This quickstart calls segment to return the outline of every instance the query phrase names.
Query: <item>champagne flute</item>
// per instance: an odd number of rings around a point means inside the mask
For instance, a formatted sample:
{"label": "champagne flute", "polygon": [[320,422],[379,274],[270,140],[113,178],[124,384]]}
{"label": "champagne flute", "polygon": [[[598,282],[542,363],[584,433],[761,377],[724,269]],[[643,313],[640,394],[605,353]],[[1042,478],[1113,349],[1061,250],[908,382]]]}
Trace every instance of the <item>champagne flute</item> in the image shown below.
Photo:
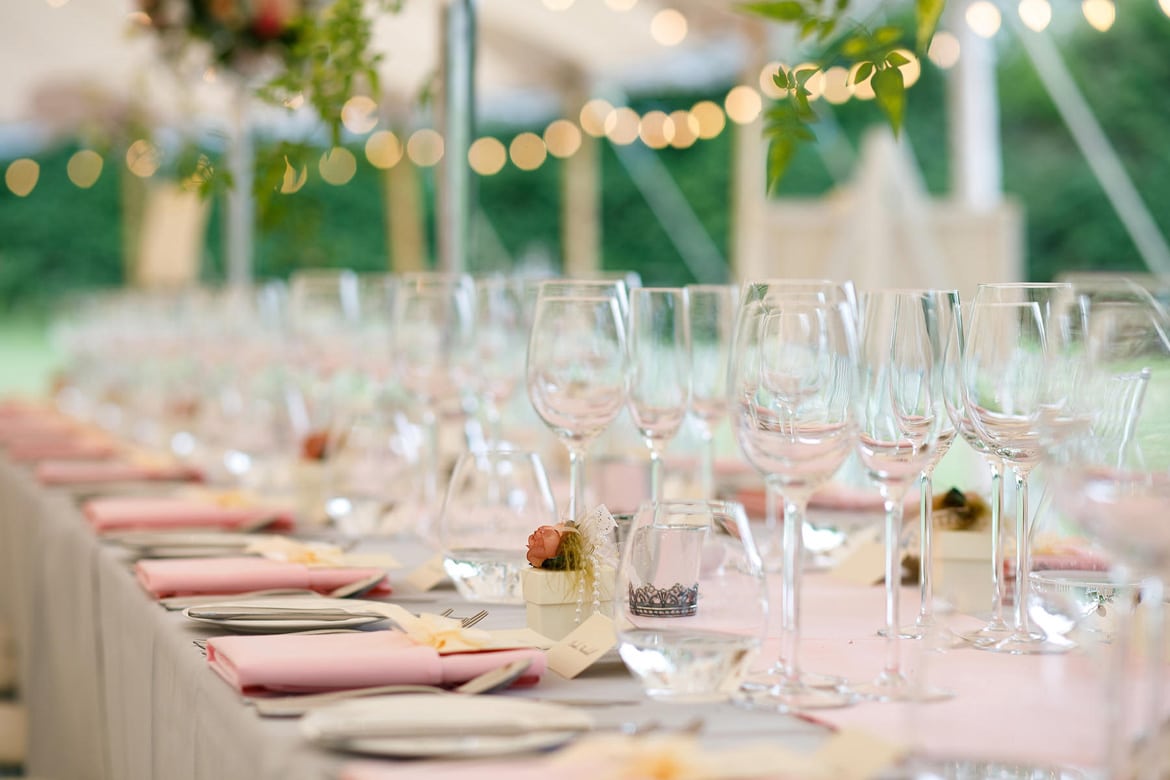
{"label": "champagne flute", "polygon": [[574,522],[584,510],[583,471],[588,444],[605,430],[622,409],[627,397],[627,362],[625,324],[615,295],[555,295],[566,288],[547,282],[539,294],[527,351],[526,384],[530,400],[537,414],[566,445],[570,460],[570,496],[567,518]]}
{"label": "champagne flute", "polygon": [[631,291],[628,347],[629,351],[629,384],[628,407],[634,423],[650,452],[651,499],[656,501],[662,500],[662,449],[678,433],[686,414],[690,396],[689,334],[686,291],[678,288],[639,288]]}
{"label": "champagne flute", "polygon": [[701,441],[700,483],[703,497],[711,499],[715,494],[714,468],[715,454],[714,430],[728,410],[728,392],[727,377],[739,292],[735,285],[711,285],[693,284],[686,287],[688,314],[690,329],[691,397],[690,410],[699,427]]}
{"label": "champagne flute", "polygon": [[974,428],[985,444],[999,455],[1012,470],[1016,485],[1016,543],[1013,628],[1012,634],[998,642],[976,644],[979,649],[1016,654],[1063,652],[1068,648],[1046,640],[1045,634],[1032,630],[1027,610],[1030,566],[1030,523],[1028,479],[1043,454],[1041,438],[1047,390],[1046,364],[1051,353],[1062,341],[1059,327],[1049,333],[1053,315],[1066,310],[1074,292],[1071,285],[1057,283],[980,285],[974,300],[971,327],[963,360],[965,402]]}
{"label": "champagne flute", "polygon": [[783,576],[781,591],[781,650],[779,660],[764,678],[769,687],[750,701],[754,704],[797,710],[846,706],[854,700],[850,694],[813,686],[840,684],[840,679],[803,674],[799,664],[801,570],[803,565],[803,523],[809,497],[833,476],[855,446],[857,430],[852,395],[856,352],[855,333],[846,304],[823,301],[819,295],[799,294],[744,301],[739,314],[729,379],[733,399],[732,412],[736,434],[745,457],[784,500]]}
{"label": "champagne flute", "polygon": [[928,701],[949,697],[950,692],[913,684],[902,673],[900,651],[901,537],[905,492],[933,458],[944,411],[941,395],[941,373],[936,365],[939,339],[939,311],[945,304],[945,292],[917,290],[883,290],[863,295],[861,317],[861,344],[858,364],[859,386],[858,390],[859,456],[871,479],[878,484],[886,507],[885,540],[886,653],[883,670],[873,682],[854,688],[865,697],[881,701]]}

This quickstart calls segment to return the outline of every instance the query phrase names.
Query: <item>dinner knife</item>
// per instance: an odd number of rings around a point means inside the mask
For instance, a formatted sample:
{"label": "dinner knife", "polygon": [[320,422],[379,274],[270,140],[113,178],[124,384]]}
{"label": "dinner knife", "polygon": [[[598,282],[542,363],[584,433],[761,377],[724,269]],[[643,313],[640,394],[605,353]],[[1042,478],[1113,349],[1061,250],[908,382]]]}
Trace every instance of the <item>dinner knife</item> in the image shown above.
{"label": "dinner knife", "polygon": [[374,612],[324,608],[317,610],[280,608],[246,607],[236,608],[224,607],[209,609],[191,607],[186,610],[186,614],[193,618],[216,620],[306,620],[341,621],[356,618],[365,618],[388,619],[386,615]]}

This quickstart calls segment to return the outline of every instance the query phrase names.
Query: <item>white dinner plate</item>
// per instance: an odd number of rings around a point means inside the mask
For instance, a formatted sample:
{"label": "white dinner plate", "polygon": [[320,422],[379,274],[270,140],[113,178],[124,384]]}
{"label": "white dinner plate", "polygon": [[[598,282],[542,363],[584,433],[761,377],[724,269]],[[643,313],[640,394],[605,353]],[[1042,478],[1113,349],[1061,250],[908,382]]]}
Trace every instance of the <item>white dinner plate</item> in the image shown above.
{"label": "white dinner plate", "polygon": [[440,696],[407,694],[348,700],[313,710],[301,720],[301,732],[315,743],[330,748],[369,755],[400,758],[465,757],[488,757],[550,749],[565,743],[595,727],[588,713],[565,706],[531,700],[494,696]]}
{"label": "white dinner plate", "polygon": [[[208,603],[186,608],[183,613],[188,619],[201,624],[215,626],[236,633],[261,634],[275,634],[324,629],[340,629],[357,628],[388,620],[384,614],[375,614],[377,605],[357,600],[308,596],[262,598]],[[275,614],[262,620],[232,617],[218,618],[201,616],[205,613],[247,611],[256,610]],[[323,610],[330,612],[352,612],[352,616],[323,618],[312,615]],[[279,612],[286,612],[288,617],[277,617]]]}
{"label": "white dinner plate", "polygon": [[267,538],[267,535],[223,532],[143,531],[137,531],[113,535],[106,537],[143,557],[161,558],[168,557],[206,557],[218,555],[240,555],[252,543]]}

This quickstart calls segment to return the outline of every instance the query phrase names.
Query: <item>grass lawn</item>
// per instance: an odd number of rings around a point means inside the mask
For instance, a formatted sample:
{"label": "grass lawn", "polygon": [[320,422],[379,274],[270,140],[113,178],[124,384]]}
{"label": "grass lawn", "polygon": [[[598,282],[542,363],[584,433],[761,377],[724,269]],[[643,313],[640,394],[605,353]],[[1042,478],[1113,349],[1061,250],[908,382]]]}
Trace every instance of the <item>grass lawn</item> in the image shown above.
{"label": "grass lawn", "polygon": [[45,392],[51,372],[60,364],[60,357],[49,343],[46,321],[29,318],[0,318],[0,396],[23,395],[39,395]]}

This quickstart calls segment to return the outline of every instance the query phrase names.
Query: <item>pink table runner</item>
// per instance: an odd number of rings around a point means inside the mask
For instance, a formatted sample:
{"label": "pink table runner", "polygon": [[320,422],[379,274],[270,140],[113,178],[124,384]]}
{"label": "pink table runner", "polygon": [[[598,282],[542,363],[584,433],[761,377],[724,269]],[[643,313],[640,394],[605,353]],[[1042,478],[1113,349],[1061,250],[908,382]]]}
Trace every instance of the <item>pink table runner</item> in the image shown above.
{"label": "pink table runner", "polygon": [[83,514],[98,534],[134,530],[147,530],[190,529],[235,531],[268,517],[274,520],[264,530],[279,531],[292,530],[295,519],[289,510],[271,506],[255,505],[232,506],[219,504],[209,499],[182,497],[161,497],[127,496],[95,498],[85,502],[82,507]]}
{"label": "pink table runner", "polygon": [[[227,595],[272,588],[305,588],[325,593],[344,585],[369,577],[384,570],[364,567],[327,568],[254,557],[140,560],[135,566],[136,577],[145,589],[158,598],[180,595]],[[388,578],[369,593],[374,596],[387,594],[391,591]]]}

